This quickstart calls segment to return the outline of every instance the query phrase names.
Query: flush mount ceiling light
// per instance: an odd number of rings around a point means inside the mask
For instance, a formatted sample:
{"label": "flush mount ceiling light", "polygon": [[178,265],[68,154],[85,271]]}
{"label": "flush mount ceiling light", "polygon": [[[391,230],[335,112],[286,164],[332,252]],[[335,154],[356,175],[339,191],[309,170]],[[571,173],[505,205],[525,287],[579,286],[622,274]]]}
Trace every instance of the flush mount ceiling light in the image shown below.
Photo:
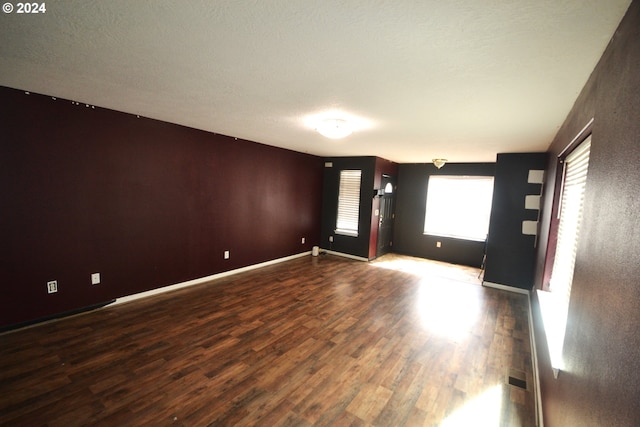
{"label": "flush mount ceiling light", "polygon": [[349,123],[347,121],[340,119],[326,119],[317,124],[316,130],[322,135],[328,138],[334,139],[338,139],[343,138],[351,134],[353,130]]}
{"label": "flush mount ceiling light", "polygon": [[447,159],[443,159],[437,158],[439,159],[432,159],[432,161],[435,166],[435,167],[439,169],[443,167],[447,161]]}

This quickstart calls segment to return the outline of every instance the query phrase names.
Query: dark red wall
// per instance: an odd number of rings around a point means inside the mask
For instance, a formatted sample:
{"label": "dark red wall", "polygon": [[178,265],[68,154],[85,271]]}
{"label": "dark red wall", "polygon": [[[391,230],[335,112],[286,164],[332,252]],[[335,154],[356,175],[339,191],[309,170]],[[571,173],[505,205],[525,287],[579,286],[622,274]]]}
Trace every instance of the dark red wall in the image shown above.
{"label": "dark red wall", "polygon": [[554,179],[557,172],[556,158],[593,116],[591,151],[584,205],[584,214],[577,253],[563,356],[565,368],[555,380],[551,370],[542,323],[536,297],[532,301],[540,370],[541,387],[545,426],[637,426],[640,418],[640,235],[640,2],[634,1],[551,146],[543,207],[542,232],[537,260],[537,287],[543,285],[546,237],[551,222]]}
{"label": "dark red wall", "polygon": [[[2,249],[0,256],[0,327],[31,321],[131,294],[307,251],[319,244],[323,164],[321,158],[105,109],[87,107],[67,101],[0,87],[0,188]],[[48,295],[45,283],[50,280],[58,280],[59,293]],[[102,284],[95,286],[89,284],[92,272],[101,272]],[[230,260],[222,259],[225,249],[231,252]]]}

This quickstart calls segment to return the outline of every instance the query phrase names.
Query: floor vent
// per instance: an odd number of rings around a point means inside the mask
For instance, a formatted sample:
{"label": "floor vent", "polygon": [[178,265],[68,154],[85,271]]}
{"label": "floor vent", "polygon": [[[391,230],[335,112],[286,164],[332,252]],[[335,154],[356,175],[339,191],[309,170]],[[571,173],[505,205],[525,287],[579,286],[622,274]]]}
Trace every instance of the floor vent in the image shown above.
{"label": "floor vent", "polygon": [[527,384],[525,380],[523,380],[509,376],[508,381],[509,384],[526,390],[527,388]]}
{"label": "floor vent", "polygon": [[508,384],[527,390],[526,374],[520,370],[510,369],[508,376]]}

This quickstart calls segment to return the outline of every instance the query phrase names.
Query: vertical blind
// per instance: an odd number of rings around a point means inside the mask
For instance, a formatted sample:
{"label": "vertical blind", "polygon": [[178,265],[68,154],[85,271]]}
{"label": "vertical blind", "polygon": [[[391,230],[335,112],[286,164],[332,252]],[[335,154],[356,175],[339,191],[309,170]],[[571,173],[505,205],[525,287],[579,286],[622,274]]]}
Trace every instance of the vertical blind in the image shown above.
{"label": "vertical blind", "polygon": [[591,141],[589,137],[574,150],[565,160],[565,175],[563,180],[558,233],[556,251],[549,288],[559,305],[560,309],[564,310],[565,322],[570,296],[583,209],[584,196],[589,160]]}
{"label": "vertical blind", "polygon": [[358,224],[360,200],[361,174],[362,170],[342,170],[340,173],[340,179],[338,201],[338,209],[335,233],[339,234],[343,234],[351,236],[358,236]]}

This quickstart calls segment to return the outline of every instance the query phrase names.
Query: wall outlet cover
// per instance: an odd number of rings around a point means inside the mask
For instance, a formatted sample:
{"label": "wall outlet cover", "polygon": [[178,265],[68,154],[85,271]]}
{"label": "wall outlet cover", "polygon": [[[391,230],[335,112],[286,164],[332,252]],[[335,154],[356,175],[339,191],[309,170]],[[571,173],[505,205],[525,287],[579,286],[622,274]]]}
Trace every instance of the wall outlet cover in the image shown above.
{"label": "wall outlet cover", "polygon": [[48,293],[56,293],[58,290],[57,285],[57,281],[51,281],[47,282],[47,289]]}

